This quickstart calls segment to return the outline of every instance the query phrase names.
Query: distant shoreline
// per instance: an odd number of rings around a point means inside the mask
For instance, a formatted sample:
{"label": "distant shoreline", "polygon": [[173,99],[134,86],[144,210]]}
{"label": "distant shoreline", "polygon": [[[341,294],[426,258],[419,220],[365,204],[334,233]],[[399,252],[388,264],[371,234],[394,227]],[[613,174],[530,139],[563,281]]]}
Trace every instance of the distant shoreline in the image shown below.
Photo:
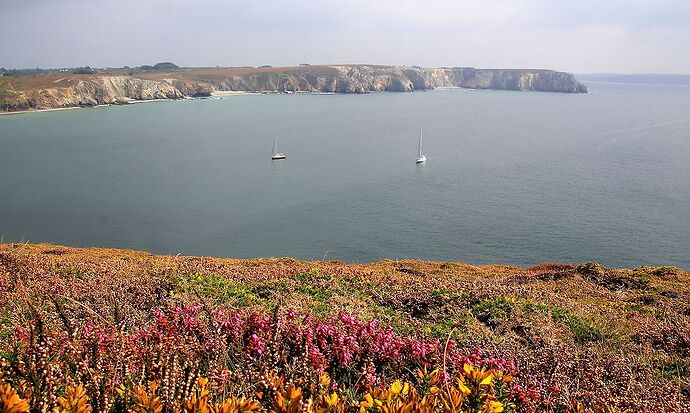
{"label": "distant shoreline", "polygon": [[250,93],[265,93],[364,94],[378,92],[409,92],[447,88],[484,89],[565,93],[587,93],[586,87],[573,74],[543,69],[480,69],[469,67],[451,67],[430,68],[402,66],[355,65],[315,65],[298,67],[224,68],[182,68],[178,70],[159,70],[131,73],[106,70],[88,73],[45,73],[33,75],[16,74],[8,76],[0,76],[0,110],[7,112],[33,111],[33,108],[50,109],[70,107],[91,107],[106,104],[123,104],[131,101],[170,100],[201,97],[216,97]]}
{"label": "distant shoreline", "polygon": [[588,82],[622,83],[627,84],[654,85],[659,85],[690,86],[690,75],[652,74],[579,74],[578,77],[581,81]]}
{"label": "distant shoreline", "polygon": [[[163,102],[171,102],[185,100],[200,100],[212,98],[222,98],[230,96],[268,95],[284,94],[288,95],[292,94],[303,95],[336,95],[335,93],[323,92],[298,92],[290,93],[269,91],[259,92],[229,91],[218,91],[212,93],[210,97],[187,97],[176,99],[156,99],[134,100],[130,100],[126,102],[118,103],[102,104],[91,106],[74,106],[54,108],[32,109],[13,111],[0,111],[0,116],[9,115],[22,114],[39,113],[80,109],[92,109],[102,107],[119,106],[123,106],[146,103]],[[438,90],[446,90],[443,87]]]}
{"label": "distant shoreline", "polygon": [[[224,97],[235,96],[266,95],[300,95],[331,96],[336,95],[339,93],[327,92],[312,92],[304,91],[290,92],[268,91],[258,91],[254,92],[244,91],[213,91],[209,97],[186,97],[175,99],[146,99],[142,100],[130,99],[125,102],[116,103],[102,104],[91,106],[74,106],[55,108],[32,109],[13,111],[1,111],[0,116],[7,115],[22,114],[39,113],[78,109],[92,109],[101,107],[118,106],[124,106],[143,103],[166,102],[171,102],[183,100],[223,99]],[[432,90],[442,91],[461,90],[469,91],[484,90],[482,89],[477,89],[458,87],[439,87]]]}
{"label": "distant shoreline", "polygon": [[[0,112],[0,116],[7,115],[19,114],[34,113],[48,112],[68,110],[77,109],[88,108],[92,107],[73,106],[68,107],[53,108],[39,109],[33,109],[14,111],[4,111]],[[105,104],[100,106],[106,106]]]}

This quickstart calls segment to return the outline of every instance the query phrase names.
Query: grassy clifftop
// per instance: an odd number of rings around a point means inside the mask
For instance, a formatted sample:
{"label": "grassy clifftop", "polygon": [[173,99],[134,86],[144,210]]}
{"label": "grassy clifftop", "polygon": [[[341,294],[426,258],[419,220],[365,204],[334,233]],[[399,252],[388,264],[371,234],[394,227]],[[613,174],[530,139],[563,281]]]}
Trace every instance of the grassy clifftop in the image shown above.
{"label": "grassy clifftop", "polygon": [[[210,315],[220,311],[265,314],[292,319],[306,315],[317,320],[333,320],[344,314],[363,323],[374,321],[390,327],[392,336],[433,340],[470,354],[478,348],[489,359],[515,360],[517,382],[535,394],[532,402],[514,407],[518,411],[566,411],[581,402],[584,409],[628,408],[632,411],[687,411],[690,401],[690,274],[674,267],[641,267],[633,269],[608,269],[594,263],[574,264],[544,264],[530,268],[497,265],[475,266],[453,262],[385,261],[367,264],[348,264],[331,261],[304,262],[287,258],[242,260],[199,257],[157,256],[142,252],[107,249],[82,249],[48,245],[1,244],[0,249],[0,352],[7,365],[16,362],[18,329],[29,332],[28,325],[40,319],[42,333],[74,330],[65,336],[79,336],[77,327],[118,325],[124,331],[133,331],[152,322],[163,309],[203,308]],[[393,374],[384,367],[376,380],[383,383],[405,370]],[[19,376],[10,374],[6,380],[17,381]],[[439,363],[446,368],[446,354]]]}

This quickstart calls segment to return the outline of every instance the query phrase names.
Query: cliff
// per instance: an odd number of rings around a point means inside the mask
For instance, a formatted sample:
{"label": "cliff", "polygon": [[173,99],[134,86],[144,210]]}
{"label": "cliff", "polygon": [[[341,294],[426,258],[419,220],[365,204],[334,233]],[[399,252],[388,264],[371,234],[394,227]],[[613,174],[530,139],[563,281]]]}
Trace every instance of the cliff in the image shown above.
{"label": "cliff", "polygon": [[488,69],[462,68],[425,68],[390,66],[350,65],[336,66],[310,66],[295,68],[285,68],[239,69],[227,71],[210,69],[199,69],[193,72],[194,76],[187,76],[195,81],[205,83],[215,90],[222,91],[282,92],[366,93],[381,91],[405,92],[446,87],[575,93],[586,93],[587,89],[572,74],[547,70]]}
{"label": "cliff", "polygon": [[[40,109],[93,106],[104,104],[123,104],[135,100],[170,99],[179,99],[187,95],[172,83],[121,76],[101,76],[79,81],[67,87],[34,88],[15,91],[6,99],[0,98],[0,105],[4,111],[35,109]],[[182,88],[187,92],[190,90]]]}
{"label": "cliff", "polygon": [[306,66],[282,68],[200,68],[168,73],[144,73],[124,76],[116,73],[59,76],[55,75],[21,76],[7,76],[0,78],[0,111],[11,111],[118,104],[139,100],[166,99],[207,96],[216,91],[363,93],[382,91],[406,92],[447,87],[576,93],[586,93],[587,89],[572,74],[547,70],[487,69],[463,68],[430,68],[360,65]]}

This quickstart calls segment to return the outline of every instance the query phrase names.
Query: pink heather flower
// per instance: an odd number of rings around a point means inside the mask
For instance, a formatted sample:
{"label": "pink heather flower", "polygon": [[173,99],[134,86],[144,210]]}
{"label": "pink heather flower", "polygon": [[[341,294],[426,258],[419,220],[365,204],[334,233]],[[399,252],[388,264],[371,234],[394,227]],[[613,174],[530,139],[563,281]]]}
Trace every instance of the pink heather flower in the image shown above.
{"label": "pink heather flower", "polygon": [[438,378],[439,378],[440,383],[445,383],[449,381],[451,377],[449,373],[448,373],[444,370],[439,370]]}
{"label": "pink heather flower", "polygon": [[553,394],[553,395],[557,395],[559,394],[561,390],[557,383],[553,382],[549,388],[549,392]]}
{"label": "pink heather flower", "polygon": [[87,339],[89,339],[92,335],[94,328],[92,324],[87,324],[82,330],[82,336]]}
{"label": "pink heather flower", "polygon": [[108,334],[104,332],[100,332],[99,334],[98,332],[98,346],[100,347],[104,347],[109,346],[112,342],[112,337]]}
{"label": "pink heather flower", "polygon": [[346,314],[341,312],[338,315],[339,320],[345,325],[347,325],[356,326],[358,323],[356,318],[352,315]]}
{"label": "pink heather flower", "polygon": [[[82,327],[82,340],[66,337],[64,333],[53,335],[56,345],[47,344],[39,346],[43,359],[48,360],[56,354],[87,354],[94,342],[108,351],[119,351],[124,365],[122,370],[108,372],[113,383],[120,379],[123,371],[128,375],[139,370],[142,360],[150,362],[153,355],[161,358],[148,367],[157,375],[163,363],[188,363],[192,365],[209,362],[210,375],[224,383],[229,383],[231,379],[227,372],[214,363],[229,356],[261,367],[265,356],[268,361],[278,360],[279,366],[297,362],[313,371],[329,373],[335,389],[343,371],[353,375],[359,389],[386,383],[391,376],[406,374],[417,367],[440,368],[445,358],[448,370],[439,372],[441,381],[446,383],[460,371],[465,363],[482,367],[501,369],[514,375],[517,368],[513,360],[485,355],[480,348],[468,354],[452,340],[448,341],[446,354],[446,340],[431,339],[423,336],[402,335],[378,321],[363,322],[351,314],[341,313],[324,321],[317,321],[310,314],[298,321],[296,311],[290,310],[278,317],[259,312],[227,311],[212,309],[209,321],[200,303],[187,307],[179,307],[166,311],[157,307],[153,312],[156,318],[145,327],[134,330],[102,330],[89,323]],[[531,397],[527,389],[535,389],[533,383],[520,387],[521,379],[511,382],[513,395]],[[108,357],[91,360],[83,358],[84,365],[95,368]],[[29,330],[18,330],[17,337],[28,339]],[[556,395],[560,390],[555,384],[548,391]],[[547,394],[546,388],[541,388],[541,393]]]}
{"label": "pink heather flower", "polygon": [[250,352],[254,352],[260,355],[262,354],[265,348],[265,344],[263,340],[256,334],[252,334],[249,338],[247,348]]}
{"label": "pink heather flower", "polygon": [[165,316],[165,312],[160,308],[156,308],[154,311],[154,313],[155,317],[159,319],[159,320],[164,318]]}
{"label": "pink heather flower", "polygon": [[312,367],[318,371],[321,371],[325,369],[327,365],[324,356],[318,348],[312,347],[309,351],[309,360]]}
{"label": "pink heather flower", "polygon": [[29,330],[18,326],[14,328],[15,336],[24,342],[28,342],[30,339],[30,334]]}

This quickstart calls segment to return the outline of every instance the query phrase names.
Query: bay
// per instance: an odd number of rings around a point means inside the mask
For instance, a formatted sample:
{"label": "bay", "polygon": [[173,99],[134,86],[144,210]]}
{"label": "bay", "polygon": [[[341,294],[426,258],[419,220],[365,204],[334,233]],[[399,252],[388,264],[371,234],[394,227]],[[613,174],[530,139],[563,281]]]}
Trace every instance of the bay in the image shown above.
{"label": "bay", "polygon": [[[212,99],[144,103],[133,105],[0,116],[0,235],[5,243],[23,241],[139,249],[156,253],[232,257],[289,256],[302,259],[338,259],[351,262],[406,258],[524,265],[595,260],[610,266],[675,265],[690,269],[690,87],[589,82],[590,95],[527,92],[455,90],[357,95],[241,95]],[[415,165],[418,134],[423,128],[428,163]],[[288,157],[283,162],[269,159],[274,138]]]}

